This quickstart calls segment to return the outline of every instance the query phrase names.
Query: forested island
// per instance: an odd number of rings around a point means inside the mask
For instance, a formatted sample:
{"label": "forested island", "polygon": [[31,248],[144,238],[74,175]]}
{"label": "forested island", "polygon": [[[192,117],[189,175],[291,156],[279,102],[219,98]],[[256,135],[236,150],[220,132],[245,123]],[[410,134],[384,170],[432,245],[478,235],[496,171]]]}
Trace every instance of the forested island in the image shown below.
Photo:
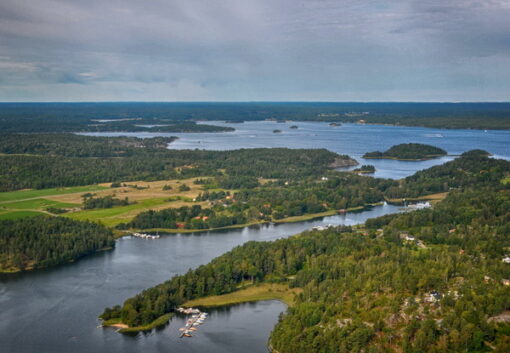
{"label": "forested island", "polygon": [[371,174],[375,173],[376,170],[374,166],[372,165],[362,165],[361,167],[354,169],[353,168],[353,172],[360,174]]}
{"label": "forested island", "polygon": [[389,149],[384,152],[377,151],[373,152],[368,152],[363,155],[363,158],[368,159],[386,159],[409,160],[421,160],[437,158],[448,154],[446,151],[440,148],[433,146],[424,144],[412,143],[406,143],[393,146]]}
{"label": "forested island", "polygon": [[248,242],[204,265],[126,300],[123,305],[106,309],[101,316],[106,324],[119,322],[130,326],[128,330],[151,329],[153,323],[162,324],[177,307],[189,301],[208,296],[241,293],[251,287],[274,283],[287,287],[294,297],[287,314],[281,317],[271,336],[270,345],[276,352],[389,352],[400,351],[409,352],[484,351],[507,352],[510,348],[508,317],[510,306],[510,265],[504,261],[510,249],[509,185],[506,181],[510,172],[510,162],[488,158],[481,151],[471,151],[451,162],[421,172],[406,179],[406,190],[434,190],[439,183],[450,190],[448,196],[433,208],[369,220],[364,227],[336,227],[321,231],[309,231],[293,237],[272,242]]}

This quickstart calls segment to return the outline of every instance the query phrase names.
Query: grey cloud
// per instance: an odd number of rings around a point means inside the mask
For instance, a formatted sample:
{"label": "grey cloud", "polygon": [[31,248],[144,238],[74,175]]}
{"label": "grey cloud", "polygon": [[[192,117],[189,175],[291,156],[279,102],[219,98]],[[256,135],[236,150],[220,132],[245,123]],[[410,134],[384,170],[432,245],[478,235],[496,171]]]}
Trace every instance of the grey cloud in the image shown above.
{"label": "grey cloud", "polygon": [[510,42],[510,1],[451,0],[447,1],[307,0],[260,0],[256,1],[220,0],[85,1],[71,0],[3,0],[0,4],[0,100],[258,100],[297,100],[301,99],[336,100],[449,100],[476,99],[477,91],[483,91],[488,99],[508,99],[510,71]]}

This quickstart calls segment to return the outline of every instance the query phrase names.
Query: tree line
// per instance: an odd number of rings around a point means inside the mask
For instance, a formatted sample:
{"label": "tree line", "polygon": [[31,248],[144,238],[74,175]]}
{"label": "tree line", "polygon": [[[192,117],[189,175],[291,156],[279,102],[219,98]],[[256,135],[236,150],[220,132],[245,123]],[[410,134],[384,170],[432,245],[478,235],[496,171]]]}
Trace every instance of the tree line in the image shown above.
{"label": "tree line", "polygon": [[12,220],[0,220],[0,271],[13,271],[47,267],[70,262],[101,249],[114,246],[112,231],[97,223],[78,221],[62,217],[38,216]]}
{"label": "tree line", "polygon": [[232,151],[212,151],[196,150],[192,151],[166,150],[167,139],[103,138],[65,134],[12,136],[0,139],[0,151],[6,154],[0,155],[0,162],[3,167],[0,171],[0,191],[6,191],[27,188],[44,188],[85,185],[103,182],[114,182],[140,180],[155,180],[212,176],[223,177],[218,180],[219,185],[234,187],[256,186],[255,178],[292,178],[324,173],[336,159],[350,160],[348,156],[341,156],[323,149],[319,150],[289,149],[282,148],[272,149],[244,149]]}
{"label": "tree line", "polygon": [[[270,119],[304,121],[349,122],[355,122],[361,119],[368,123],[462,129],[510,129],[510,103],[504,103],[333,103],[289,102],[285,103],[271,102],[230,103],[132,103],[1,103],[0,108],[0,131],[7,132],[71,132],[99,130],[98,125],[118,124],[149,125],[176,125],[193,123],[197,120],[238,122]],[[195,129],[202,128],[202,124],[196,124]],[[114,120],[109,122],[102,122],[98,120]]]}

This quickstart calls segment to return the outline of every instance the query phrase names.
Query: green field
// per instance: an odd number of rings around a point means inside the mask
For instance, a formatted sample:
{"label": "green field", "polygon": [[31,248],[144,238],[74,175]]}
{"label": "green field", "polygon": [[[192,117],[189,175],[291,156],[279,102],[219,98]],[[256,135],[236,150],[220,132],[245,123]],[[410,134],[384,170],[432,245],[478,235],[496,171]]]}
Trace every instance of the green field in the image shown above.
{"label": "green field", "polygon": [[43,214],[47,214],[46,208],[50,207],[61,208],[68,208],[79,207],[81,204],[71,203],[67,203],[46,199],[43,197],[74,193],[78,193],[102,190],[107,188],[97,185],[91,185],[89,186],[63,188],[57,188],[37,190],[22,190],[10,192],[4,192],[0,193],[0,220],[21,218],[39,215]]}
{"label": "green field", "polygon": [[76,220],[85,220],[98,221],[107,226],[115,226],[123,222],[127,222],[140,210],[150,209],[150,208],[168,203],[169,208],[172,202],[167,202],[168,198],[155,198],[153,199],[141,200],[132,205],[111,208],[86,210],[63,215]]}
{"label": "green field", "polygon": [[290,289],[287,284],[267,283],[263,284],[255,285],[226,294],[214,296],[205,297],[189,301],[182,305],[186,307],[194,307],[198,306],[203,307],[215,307],[242,303],[247,302],[251,302],[267,300],[279,300],[284,302],[291,307],[294,303],[294,296],[303,290],[296,288]]}
{"label": "green field", "polygon": [[65,208],[77,207],[81,206],[80,204],[70,203],[64,203],[56,201],[46,199],[42,198],[34,199],[14,202],[10,202],[5,204],[0,204],[0,208],[2,206],[9,209],[27,209],[25,210],[34,209],[38,209],[50,207]]}
{"label": "green field", "polygon": [[32,189],[28,190],[23,190],[8,192],[0,192],[0,204],[15,201],[31,199],[40,198],[47,196],[59,195],[72,193],[85,192],[97,191],[99,190],[108,189],[107,187],[96,185],[91,185],[87,186],[71,187],[59,188],[55,188],[36,190]]}
{"label": "green field", "polygon": [[[196,196],[196,191],[181,193],[177,190],[168,192],[162,191],[160,184],[170,183],[174,181],[160,181],[151,183],[147,189],[133,189],[128,187],[113,189],[104,186],[94,185],[75,187],[35,190],[31,189],[0,193],[0,219],[10,219],[26,217],[42,214],[52,214],[47,211],[48,207],[67,209],[71,212],[58,215],[78,220],[90,220],[112,227],[124,222],[128,222],[140,212],[153,208],[176,207],[187,205]],[[129,190],[129,198],[133,197],[136,201],[130,205],[103,209],[80,210],[82,204],[81,194],[89,192],[100,192],[113,193],[125,191]],[[67,196],[61,197],[62,201],[52,200],[61,195]],[[200,187],[192,184],[194,190]]]}
{"label": "green field", "polygon": [[35,216],[43,214],[43,213],[35,211],[20,211],[0,210],[0,220],[13,219],[23,218],[26,217]]}

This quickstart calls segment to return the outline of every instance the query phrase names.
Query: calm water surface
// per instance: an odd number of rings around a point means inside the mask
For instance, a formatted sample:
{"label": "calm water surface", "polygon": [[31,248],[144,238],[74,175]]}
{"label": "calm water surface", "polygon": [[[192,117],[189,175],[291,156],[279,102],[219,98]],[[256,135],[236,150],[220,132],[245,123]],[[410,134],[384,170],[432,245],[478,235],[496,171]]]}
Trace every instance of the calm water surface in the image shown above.
{"label": "calm water surface", "polygon": [[[120,135],[144,137],[159,136],[179,136],[178,140],[169,145],[170,149],[191,149],[228,150],[243,148],[278,147],[299,148],[324,148],[342,154],[347,154],[356,159],[362,164],[373,164],[377,170],[375,177],[391,178],[398,179],[412,174],[419,170],[443,163],[466,151],[477,148],[486,150],[498,158],[510,159],[510,131],[488,130],[454,130],[376,125],[346,124],[336,127],[331,127],[327,123],[311,122],[291,122],[279,123],[271,121],[263,121],[247,122],[239,124],[230,124],[219,122],[206,122],[210,124],[235,127],[236,131],[221,133],[92,133],[88,135],[107,136],[116,136]],[[361,157],[366,152],[379,150],[383,151],[396,144],[412,142],[430,144],[444,149],[452,156],[426,161],[365,160]],[[282,133],[272,133],[276,129],[282,130]],[[289,129],[293,125],[297,125],[299,129]]]}
{"label": "calm water surface", "polygon": [[242,229],[188,234],[166,235],[155,241],[129,237],[118,240],[115,250],[84,258],[76,263],[54,268],[0,277],[0,353],[26,353],[159,352],[234,352],[267,352],[266,345],[270,332],[277,321],[278,315],[285,310],[284,304],[274,301],[262,302],[233,307],[228,310],[212,311],[210,317],[192,339],[179,339],[177,329],[183,325],[179,318],[160,330],[132,337],[119,334],[112,329],[97,328],[97,317],[105,307],[121,303],[127,298],[145,289],[207,262],[238,245],[250,240],[267,241],[290,236],[317,225],[332,224],[359,224],[370,218],[399,211],[396,206],[384,205],[365,212],[327,217],[314,221],[288,224],[256,226]]}

